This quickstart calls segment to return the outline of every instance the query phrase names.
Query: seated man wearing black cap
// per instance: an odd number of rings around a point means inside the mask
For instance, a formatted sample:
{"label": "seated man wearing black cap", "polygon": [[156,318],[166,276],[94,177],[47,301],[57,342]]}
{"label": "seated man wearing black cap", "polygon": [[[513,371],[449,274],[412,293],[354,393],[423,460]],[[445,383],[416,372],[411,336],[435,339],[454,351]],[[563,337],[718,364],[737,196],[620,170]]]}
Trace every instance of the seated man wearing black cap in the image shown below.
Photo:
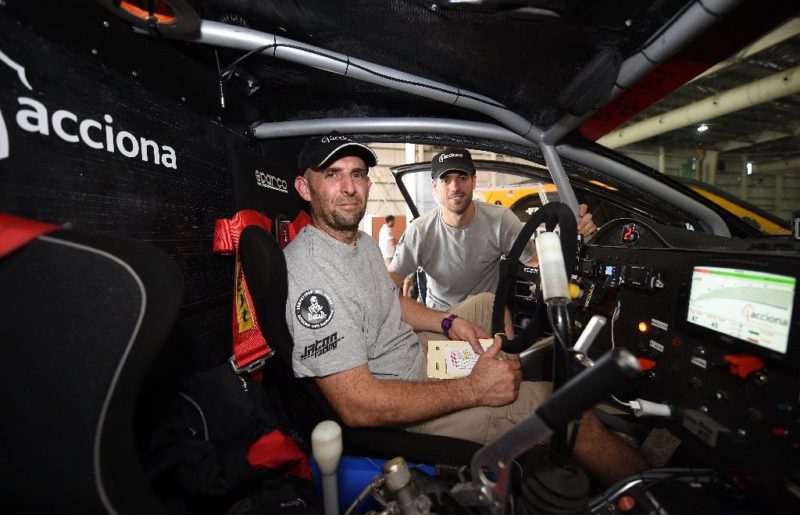
{"label": "seated man wearing black cap", "polygon": [[[535,409],[548,393],[536,383],[521,382],[520,362],[514,357],[496,359],[500,349],[499,339],[481,355],[469,376],[445,381],[426,381],[425,354],[414,331],[426,331],[477,344],[476,338],[489,336],[466,316],[453,318],[400,296],[387,274],[378,245],[357,227],[364,215],[370,185],[367,167],[376,165],[376,157],[370,148],[338,135],[310,138],[299,157],[300,174],[294,184],[301,197],[311,203],[311,221],[285,249],[288,272],[287,323],[294,339],[293,368],[297,377],[314,377],[323,394],[345,423],[354,427],[402,426],[410,430],[457,437],[487,444]],[[594,424],[583,425],[575,452],[588,471],[605,482],[623,476],[642,465],[625,445]],[[475,304],[492,309],[484,294],[473,297],[463,304]]]}
{"label": "seated man wearing black cap", "polygon": [[[429,307],[440,310],[447,310],[468,296],[483,292],[495,292],[498,286],[499,262],[501,255],[510,251],[514,241],[524,225],[510,210],[505,207],[472,200],[476,184],[476,171],[469,151],[457,148],[449,148],[433,157],[431,164],[433,193],[439,204],[437,208],[422,215],[409,225],[397,246],[395,256],[389,268],[393,280],[399,285],[406,276],[420,266],[427,275],[428,285],[426,302]],[[586,205],[580,204],[578,229],[585,237],[598,230]],[[523,252],[521,261],[530,266],[538,265],[533,247],[529,245]]]}

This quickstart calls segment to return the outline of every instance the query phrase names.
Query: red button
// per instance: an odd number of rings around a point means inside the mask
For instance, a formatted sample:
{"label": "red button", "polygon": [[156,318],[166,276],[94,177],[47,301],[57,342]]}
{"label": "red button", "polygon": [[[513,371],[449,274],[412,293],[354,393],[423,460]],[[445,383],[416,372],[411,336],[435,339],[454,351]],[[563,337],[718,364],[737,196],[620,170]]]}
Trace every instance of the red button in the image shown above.
{"label": "red button", "polygon": [[642,372],[649,370],[655,367],[656,366],[656,362],[652,360],[645,358],[638,358],[639,365]]}
{"label": "red button", "polygon": [[747,355],[725,355],[724,358],[726,362],[730,364],[730,373],[743,379],[747,378],[750,374],[763,368],[765,364],[760,358]]}
{"label": "red button", "polygon": [[619,498],[618,504],[619,509],[624,512],[628,512],[634,508],[636,503],[635,499],[631,495],[626,495]]}
{"label": "red button", "polygon": [[784,437],[788,435],[789,434],[789,430],[785,428],[779,427],[772,427],[771,430],[772,434],[778,437]]}

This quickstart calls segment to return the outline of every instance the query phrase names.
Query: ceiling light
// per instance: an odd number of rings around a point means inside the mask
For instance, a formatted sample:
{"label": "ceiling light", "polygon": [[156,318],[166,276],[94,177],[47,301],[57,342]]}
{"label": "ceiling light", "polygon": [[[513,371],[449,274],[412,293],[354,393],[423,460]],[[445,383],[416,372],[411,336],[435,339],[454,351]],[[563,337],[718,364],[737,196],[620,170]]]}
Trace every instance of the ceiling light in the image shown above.
{"label": "ceiling light", "polygon": [[746,164],[746,171],[747,175],[752,175],[753,171],[753,162],[748,161]]}
{"label": "ceiling light", "polygon": [[707,131],[709,128],[709,126],[705,124],[702,124],[698,126],[696,130],[701,133]]}

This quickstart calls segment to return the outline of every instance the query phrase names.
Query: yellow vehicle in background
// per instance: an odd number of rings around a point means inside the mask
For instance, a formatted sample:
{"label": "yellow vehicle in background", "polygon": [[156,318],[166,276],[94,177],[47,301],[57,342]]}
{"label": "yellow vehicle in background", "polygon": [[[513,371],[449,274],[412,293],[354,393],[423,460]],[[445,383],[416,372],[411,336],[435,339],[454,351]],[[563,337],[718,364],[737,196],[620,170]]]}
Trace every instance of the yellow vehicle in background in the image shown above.
{"label": "yellow vehicle in background", "polygon": [[698,180],[682,177],[675,177],[680,181],[696,192],[768,235],[783,236],[788,236],[792,235],[790,223],[752,204],[718,188]]}
{"label": "yellow vehicle in background", "polygon": [[[674,178],[691,189],[744,221],[766,235],[783,236],[791,235],[790,223],[756,206],[718,188],[698,180],[679,176]],[[476,197],[488,203],[502,205],[510,209],[523,219],[526,219],[545,203],[559,200],[556,186],[551,183],[526,181],[500,187],[480,188],[476,189]],[[592,180],[588,182],[606,190],[617,191],[615,187],[605,184],[599,181]]]}

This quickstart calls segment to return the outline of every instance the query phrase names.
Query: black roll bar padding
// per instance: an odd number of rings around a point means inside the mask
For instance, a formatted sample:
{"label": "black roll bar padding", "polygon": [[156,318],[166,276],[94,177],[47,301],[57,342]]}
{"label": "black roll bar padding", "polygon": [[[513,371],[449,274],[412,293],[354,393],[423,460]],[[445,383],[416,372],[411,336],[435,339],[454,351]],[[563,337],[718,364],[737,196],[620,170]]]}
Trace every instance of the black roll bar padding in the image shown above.
{"label": "black roll bar padding", "polygon": [[[574,266],[577,250],[577,223],[574,212],[565,204],[558,202],[553,202],[544,205],[526,222],[505,259],[501,261],[500,265],[498,286],[492,313],[492,334],[504,333],[504,309],[508,302],[509,293],[520,266],[519,260],[525,247],[536,229],[544,222],[547,231],[552,231],[558,223],[561,233],[561,242],[565,265],[569,268]],[[512,340],[503,337],[502,351],[515,354],[528,348],[543,331],[543,324],[547,323],[543,305],[539,302],[534,316],[529,324]]]}

